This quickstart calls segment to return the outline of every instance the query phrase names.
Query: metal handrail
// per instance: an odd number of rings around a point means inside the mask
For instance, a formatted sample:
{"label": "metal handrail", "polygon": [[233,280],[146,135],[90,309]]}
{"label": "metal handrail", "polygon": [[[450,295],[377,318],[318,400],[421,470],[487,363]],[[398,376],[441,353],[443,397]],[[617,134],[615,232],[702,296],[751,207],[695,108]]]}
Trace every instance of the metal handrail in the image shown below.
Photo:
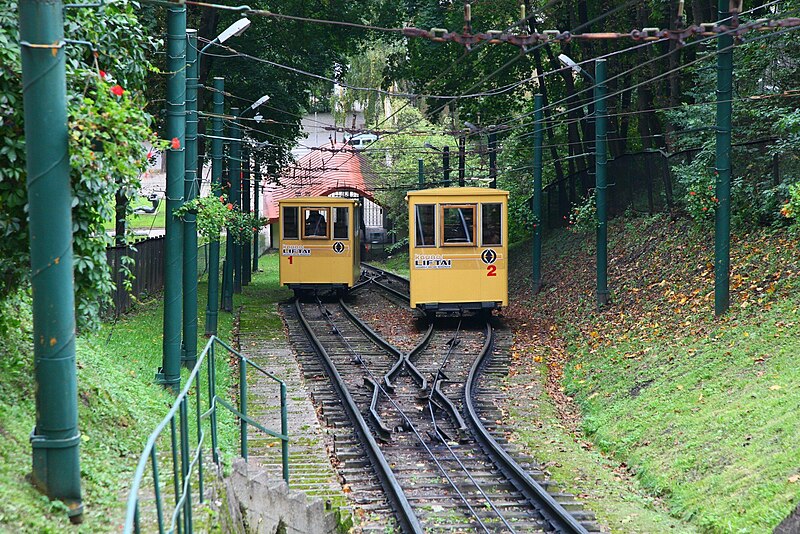
{"label": "metal handrail", "polygon": [[[213,462],[219,466],[219,457],[217,438],[217,410],[220,405],[240,420],[240,454],[246,461],[248,452],[247,441],[247,425],[252,426],[281,441],[282,447],[282,476],[288,485],[289,481],[288,457],[289,447],[286,382],[265,370],[216,336],[211,336],[190,373],[187,382],[165,417],[149,436],[135,471],[127,502],[126,518],[123,532],[127,534],[140,532],[139,493],[148,463],[152,466],[155,499],[159,533],[165,532],[156,442],[169,424],[170,429],[175,498],[176,502],[170,521],[169,532],[180,531],[190,534],[193,530],[191,495],[191,480],[195,466],[198,471],[199,502],[204,501],[202,450],[207,437],[201,422],[208,419],[210,423]],[[247,416],[247,367],[253,367],[256,371],[280,384],[281,420],[281,432],[271,431]],[[238,410],[216,394],[216,377],[215,348],[217,344],[239,360],[239,403]],[[193,387],[196,409],[197,445],[190,458],[189,442],[188,403]],[[201,381],[198,377],[207,358],[209,406],[205,412],[201,412]]]}

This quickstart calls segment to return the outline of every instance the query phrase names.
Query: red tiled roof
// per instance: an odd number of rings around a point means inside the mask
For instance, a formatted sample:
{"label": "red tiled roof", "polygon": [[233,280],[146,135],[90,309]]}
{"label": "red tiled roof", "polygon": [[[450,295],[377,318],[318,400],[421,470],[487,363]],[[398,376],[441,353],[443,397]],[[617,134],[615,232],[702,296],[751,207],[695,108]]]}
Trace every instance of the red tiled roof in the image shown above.
{"label": "red tiled roof", "polygon": [[278,220],[278,203],[280,199],[311,196],[328,196],[335,191],[353,191],[374,201],[373,194],[377,176],[364,156],[341,143],[336,143],[330,151],[314,150],[301,158],[293,165],[283,171],[279,178],[280,184],[270,183],[266,186],[262,198],[261,213],[274,223]]}

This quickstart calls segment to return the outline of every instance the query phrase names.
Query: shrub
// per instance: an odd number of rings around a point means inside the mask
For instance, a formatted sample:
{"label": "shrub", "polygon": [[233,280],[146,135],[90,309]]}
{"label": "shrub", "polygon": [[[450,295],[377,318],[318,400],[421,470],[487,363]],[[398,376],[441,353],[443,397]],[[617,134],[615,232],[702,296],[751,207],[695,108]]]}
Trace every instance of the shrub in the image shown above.
{"label": "shrub", "polygon": [[568,230],[578,233],[587,233],[595,231],[598,226],[598,222],[596,214],[596,202],[595,195],[592,194],[573,205],[570,211]]}
{"label": "shrub", "polygon": [[793,225],[797,225],[800,224],[800,181],[789,186],[789,197],[781,208],[780,211],[780,215],[786,219],[791,220]]}

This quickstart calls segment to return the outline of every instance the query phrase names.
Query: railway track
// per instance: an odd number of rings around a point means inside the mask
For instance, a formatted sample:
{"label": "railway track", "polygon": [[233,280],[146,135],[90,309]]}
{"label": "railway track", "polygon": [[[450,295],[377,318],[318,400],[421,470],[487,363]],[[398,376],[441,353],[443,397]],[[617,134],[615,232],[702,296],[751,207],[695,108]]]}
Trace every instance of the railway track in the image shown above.
{"label": "railway track", "polygon": [[409,296],[409,280],[406,278],[366,263],[361,263],[363,281],[353,288],[356,289],[370,285],[375,285],[385,290],[396,297],[400,299],[407,305]]}
{"label": "railway track", "polygon": [[[313,396],[328,425],[333,427],[335,452],[343,465],[340,471],[358,506],[369,504],[363,530],[383,529],[394,520],[404,532],[476,531],[481,532],[533,532],[538,531],[585,532],[596,528],[591,514],[586,514],[570,495],[563,495],[544,480],[546,475],[528,462],[521,466],[504,448],[504,433],[494,401],[497,382],[508,367],[491,353],[495,335],[487,323],[446,321],[430,327],[419,339],[415,348],[405,353],[387,342],[341,301],[297,303],[284,309]],[[404,279],[386,274],[368,265],[364,273],[381,292],[389,285],[395,298],[400,298]],[[297,327],[302,327],[306,336],[297,336]]]}

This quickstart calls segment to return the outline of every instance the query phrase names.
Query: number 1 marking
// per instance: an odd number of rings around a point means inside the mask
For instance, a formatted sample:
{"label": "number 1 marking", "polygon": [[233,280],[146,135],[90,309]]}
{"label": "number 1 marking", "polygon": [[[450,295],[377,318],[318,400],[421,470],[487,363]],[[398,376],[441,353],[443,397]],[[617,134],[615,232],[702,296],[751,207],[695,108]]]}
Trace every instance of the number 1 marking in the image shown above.
{"label": "number 1 marking", "polygon": [[487,277],[493,277],[497,276],[496,273],[496,266],[494,265],[488,265],[487,268]]}
{"label": "number 1 marking", "polygon": [[293,256],[289,255],[291,256],[288,256],[288,261],[291,266],[293,263]]}

